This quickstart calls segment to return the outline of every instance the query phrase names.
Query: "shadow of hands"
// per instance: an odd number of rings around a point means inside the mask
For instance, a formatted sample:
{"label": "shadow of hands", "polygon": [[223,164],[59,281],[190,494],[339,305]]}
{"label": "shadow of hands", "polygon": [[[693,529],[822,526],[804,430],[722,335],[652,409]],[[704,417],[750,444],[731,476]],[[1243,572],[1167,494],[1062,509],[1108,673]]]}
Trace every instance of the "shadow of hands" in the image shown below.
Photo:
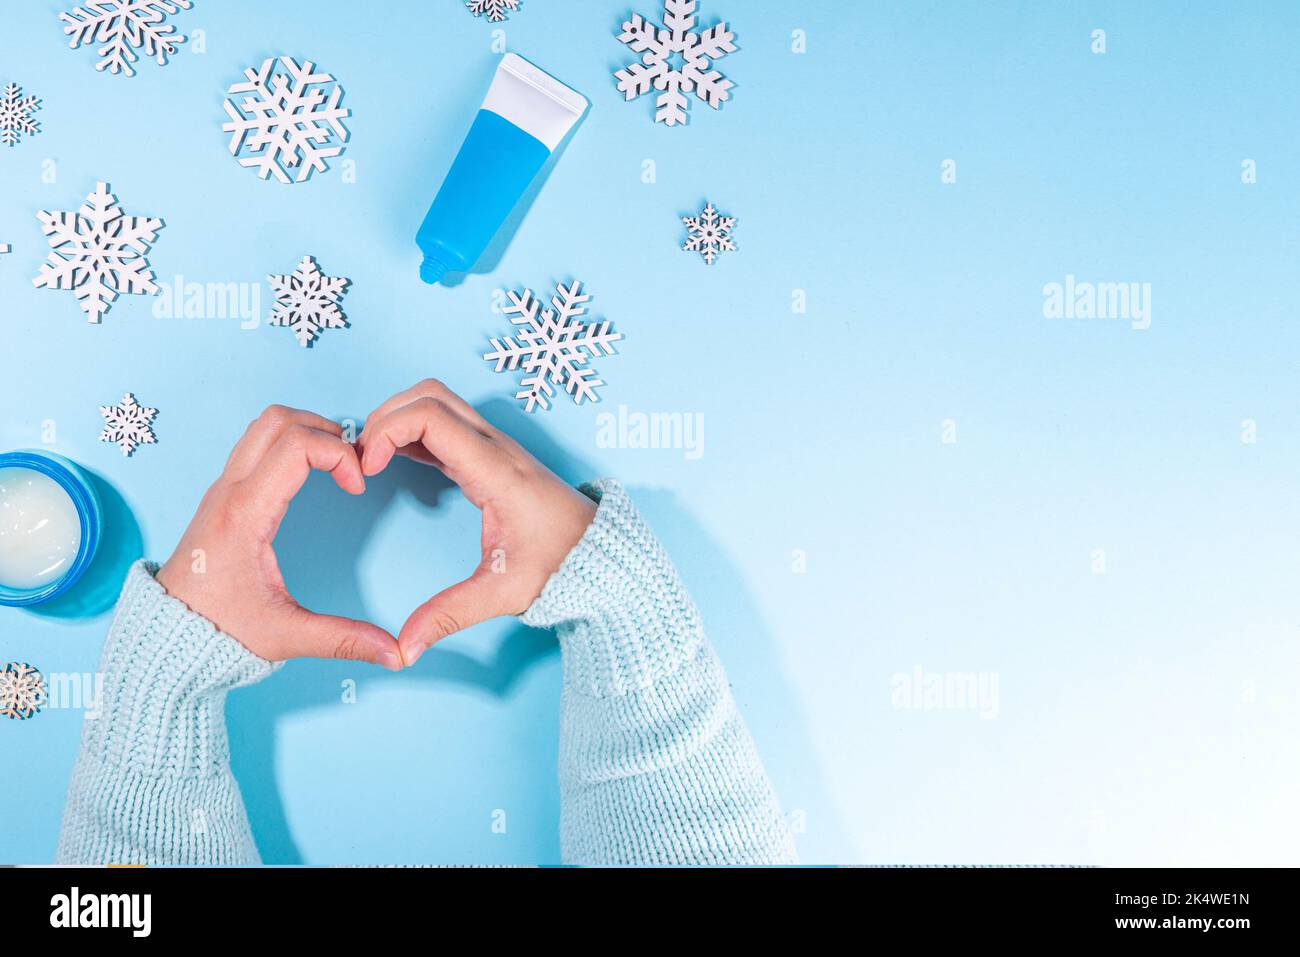
{"label": "shadow of hands", "polygon": [[[384,513],[403,497],[413,497],[423,509],[436,510],[460,491],[439,469],[403,458],[395,458],[383,472],[369,479],[366,493],[353,499],[340,491],[325,475],[313,475],[293,503],[276,538],[276,551],[290,592],[307,608],[372,621],[375,613],[363,595],[357,559],[364,553],[375,529],[381,525]],[[398,679],[410,674],[420,680],[443,681],[473,686],[503,697],[528,667],[556,649],[551,633],[521,626],[503,640],[492,659],[475,658],[452,648],[440,648],[422,668],[419,663],[393,675],[376,667],[365,672],[376,680]],[[286,706],[310,706],[325,700],[313,693],[297,694],[288,686],[278,696]],[[448,565],[445,557],[429,560],[428,595],[444,585],[434,579],[434,569]],[[391,609],[404,616],[411,609]],[[314,658],[312,664],[330,664]],[[282,678],[277,684],[288,685]]]}
{"label": "shadow of hands", "polygon": [[374,620],[362,597],[356,560],[379,525],[383,513],[401,496],[412,496],[423,506],[434,510],[451,494],[456,494],[456,487],[440,470],[404,459],[395,459],[385,472],[368,480],[365,493],[353,498],[344,493],[324,474],[314,472],[294,499],[276,535],[275,549],[289,592],[306,608],[368,621]]}
{"label": "shadow of hands", "polygon": [[[325,474],[312,474],[289,508],[275,539],[275,549],[289,592],[308,609],[374,622],[376,609],[371,608],[362,592],[360,559],[385,521],[385,514],[406,499],[414,500],[422,511],[443,511],[449,499],[462,493],[440,469],[396,455],[381,472],[368,478],[364,495],[347,496]],[[505,642],[490,665],[449,648],[439,650],[438,660],[419,676],[469,684],[501,694],[513,684],[521,671],[555,646],[549,634],[520,627],[517,640]],[[474,410],[497,429],[516,440],[543,465],[570,486],[591,477],[587,467],[555,443],[537,423],[514,404],[499,398],[476,404]],[[471,567],[479,559],[476,550],[460,555],[433,554],[419,560],[429,573],[420,572],[426,589],[416,602],[424,600],[457,580],[452,568]],[[415,608],[384,608],[382,617],[399,622]],[[404,546],[399,555],[409,561],[413,553]]]}

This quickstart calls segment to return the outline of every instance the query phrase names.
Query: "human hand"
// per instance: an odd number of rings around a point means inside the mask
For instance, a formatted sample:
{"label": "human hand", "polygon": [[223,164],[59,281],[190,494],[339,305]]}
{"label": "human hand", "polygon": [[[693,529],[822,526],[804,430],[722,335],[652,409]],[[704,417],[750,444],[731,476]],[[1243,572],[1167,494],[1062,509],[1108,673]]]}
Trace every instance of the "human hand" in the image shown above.
{"label": "human hand", "polygon": [[429,378],[387,400],[369,415],[359,442],[361,471],[368,477],[380,473],[397,453],[438,468],[460,487],[468,500],[482,511],[481,557],[470,577],[439,592],[412,612],[397,637],[405,665],[412,665],[431,644],[452,633],[496,616],[522,614],[536,599],[549,579],[581,538],[596,511],[596,505],[541,464],[518,443],[489,424],[468,403],[438,381]]}
{"label": "human hand", "polygon": [[191,523],[174,552],[155,577],[165,590],[262,658],[274,661],[300,657],[363,659],[399,671],[403,664],[393,635],[368,622],[313,613],[299,605],[287,591],[272,544],[286,510],[313,468],[330,472],[339,488],[359,496],[366,486],[355,448],[342,438],[339,425],[313,413],[272,405],[253,422],[234,448],[221,475],[204,496]]}

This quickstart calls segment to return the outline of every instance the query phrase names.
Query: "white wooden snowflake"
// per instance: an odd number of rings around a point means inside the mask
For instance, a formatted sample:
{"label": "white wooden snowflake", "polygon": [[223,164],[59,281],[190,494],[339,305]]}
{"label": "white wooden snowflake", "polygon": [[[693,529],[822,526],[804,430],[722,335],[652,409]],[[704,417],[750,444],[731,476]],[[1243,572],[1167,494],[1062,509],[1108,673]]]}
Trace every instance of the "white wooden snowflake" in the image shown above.
{"label": "white wooden snowflake", "polygon": [[139,58],[135,50],[143,50],[144,54],[154,58],[159,65],[165,65],[168,57],[176,52],[176,46],[187,39],[172,25],[164,22],[166,16],[192,7],[192,0],[92,0],[60,16],[65,23],[64,33],[70,37],[69,47],[73,49],[96,42],[104,43],[98,52],[101,59],[95,69],[135,76],[132,64]]}
{"label": "white wooden snowflake", "polygon": [[139,445],[156,443],[156,437],[151,424],[157,413],[157,409],[140,406],[132,393],[126,393],[118,405],[100,407],[100,413],[107,422],[99,437],[100,441],[118,444],[124,456],[130,456]]}
{"label": "white wooden snowflake", "polygon": [[488,21],[499,22],[507,19],[507,11],[516,12],[519,8],[520,0],[466,0],[466,8],[475,16],[486,15]]}
{"label": "white wooden snowflake", "polygon": [[0,95],[0,143],[13,147],[20,141],[22,134],[34,135],[39,132],[39,123],[32,118],[32,114],[40,108],[40,101],[34,96],[23,97],[21,88],[18,84],[11,82],[5,87],[3,95]]}
{"label": "white wooden snowflake", "polygon": [[323,330],[329,328],[346,328],[348,324],[338,304],[349,283],[349,279],[322,275],[312,255],[304,256],[293,275],[267,276],[277,301],[268,320],[269,325],[290,327],[302,347],[310,347]]}
{"label": "white wooden snowflake", "polygon": [[736,247],[731,237],[736,217],[720,217],[712,204],[708,203],[699,217],[683,217],[683,222],[688,230],[688,236],[682,250],[700,252],[706,263],[711,265],[721,251],[735,251]]}
{"label": "white wooden snowflake", "polygon": [[29,664],[18,662],[9,662],[0,671],[0,715],[14,719],[28,719],[41,710],[48,698],[42,675]]}
{"label": "white wooden snowflake", "polygon": [[686,95],[692,92],[715,110],[730,97],[729,91],[733,83],[711,68],[712,62],[735,50],[734,35],[722,21],[702,33],[696,30],[697,0],[664,0],[664,28],[659,29],[636,13],[623,24],[619,40],[641,55],[641,61],[616,72],[617,86],[628,102],[654,89],[661,91],[657,99],[656,121],[671,126],[687,123],[689,102]]}
{"label": "white wooden snowflake", "polygon": [[342,153],[349,133],[342,122],[351,112],[339,106],[343,91],[329,73],[314,73],[314,63],[305,60],[301,66],[290,56],[266,59],[259,69],[245,69],[245,81],[233,84],[227,91],[230,95],[249,94],[237,103],[228,97],[224,107],[231,120],[221,128],[230,134],[229,150],[242,166],[255,168],[262,179],[273,174],[281,183],[290,183],[289,170],[299,168],[295,182],[304,182],[313,170],[326,171],[326,160]]}
{"label": "white wooden snowflake", "polygon": [[33,283],[36,287],[73,290],[90,322],[99,323],[119,294],[158,294],[154,276],[145,257],[163,224],[160,219],[124,215],[107,184],[100,182],[77,213],[44,211],[37,214],[52,250]]}
{"label": "white wooden snowflake", "polygon": [[581,283],[575,280],[569,287],[557,284],[557,294],[551,298],[551,308],[544,309],[529,289],[508,293],[509,302],[503,311],[520,330],[513,337],[491,338],[492,351],[482,357],[496,363],[496,372],[522,368],[525,373],[515,398],[525,400],[525,412],[532,412],[539,406],[548,410],[555,385],[563,386],[578,405],[585,399],[598,400],[596,389],[604,384],[586,364],[589,358],[615,354],[613,344],[624,336],[610,331],[608,320],[584,325],[576,320],[586,312],[590,295],[580,295]]}

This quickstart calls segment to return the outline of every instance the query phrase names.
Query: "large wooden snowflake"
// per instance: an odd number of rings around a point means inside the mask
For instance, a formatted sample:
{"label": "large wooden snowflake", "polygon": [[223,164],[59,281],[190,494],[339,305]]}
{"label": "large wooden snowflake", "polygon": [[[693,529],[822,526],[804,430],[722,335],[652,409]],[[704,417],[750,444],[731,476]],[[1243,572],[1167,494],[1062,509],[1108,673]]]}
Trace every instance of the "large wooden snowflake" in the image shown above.
{"label": "large wooden snowflake", "polygon": [[351,112],[339,105],[343,93],[331,74],[314,72],[315,64],[308,60],[299,65],[292,57],[284,56],[265,60],[259,69],[245,69],[245,81],[230,85],[224,107],[231,121],[222,125],[222,131],[230,133],[229,150],[242,166],[256,169],[261,179],[273,174],[281,183],[291,183],[289,171],[298,170],[294,182],[304,182],[313,170],[326,171],[326,159],[340,155],[349,136],[343,121]]}
{"label": "large wooden snowflake", "polygon": [[177,33],[174,26],[164,22],[167,15],[192,8],[192,0],[92,0],[59,16],[65,22],[64,33],[70,37],[69,46],[73,49],[96,42],[105,44],[98,51],[101,59],[95,68],[130,77],[136,73],[131,65],[138,60],[137,49],[164,66],[169,56],[175,53],[177,44],[185,42],[185,36]]}
{"label": "large wooden snowflake", "polygon": [[76,213],[42,211],[38,216],[51,248],[49,256],[32,282],[37,288],[72,290],[89,322],[99,323],[119,294],[158,294],[154,276],[145,257],[163,224],[160,219],[124,215],[107,184],[101,181]]}
{"label": "large wooden snowflake", "polygon": [[579,405],[585,399],[598,400],[596,389],[604,384],[587,365],[589,358],[615,354],[613,343],[624,337],[611,331],[608,320],[585,325],[577,321],[586,311],[590,295],[580,295],[581,283],[575,280],[570,286],[557,285],[557,294],[550,299],[552,308],[544,309],[529,289],[508,293],[509,302],[502,310],[519,329],[513,337],[491,338],[492,351],[483,355],[484,359],[497,362],[495,371],[512,371],[521,367],[525,373],[515,397],[525,400],[525,412],[532,412],[538,407],[549,409],[555,386],[562,386]]}
{"label": "large wooden snowflake", "polygon": [[664,28],[657,28],[637,13],[624,23],[618,39],[642,56],[641,61],[616,72],[617,86],[629,102],[653,89],[658,90],[656,120],[670,126],[687,123],[690,92],[716,110],[730,97],[732,83],[711,67],[714,61],[735,50],[734,35],[722,21],[702,33],[696,30],[697,0],[664,0]]}

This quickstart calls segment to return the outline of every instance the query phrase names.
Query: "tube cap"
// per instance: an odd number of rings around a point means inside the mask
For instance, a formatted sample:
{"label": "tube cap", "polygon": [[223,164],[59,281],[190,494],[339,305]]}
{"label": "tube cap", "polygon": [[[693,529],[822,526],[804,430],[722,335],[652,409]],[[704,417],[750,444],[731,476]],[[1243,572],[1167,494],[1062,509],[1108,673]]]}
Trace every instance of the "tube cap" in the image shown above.
{"label": "tube cap", "polygon": [[420,268],[420,277],[425,283],[432,284],[438,283],[448,270],[448,265],[437,259],[425,256]]}

